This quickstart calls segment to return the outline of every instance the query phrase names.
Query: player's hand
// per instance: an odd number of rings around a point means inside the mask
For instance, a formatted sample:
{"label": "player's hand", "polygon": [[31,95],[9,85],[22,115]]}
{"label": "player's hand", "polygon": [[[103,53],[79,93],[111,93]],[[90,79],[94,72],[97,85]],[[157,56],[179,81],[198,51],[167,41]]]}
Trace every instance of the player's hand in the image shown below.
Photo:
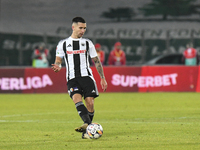
{"label": "player's hand", "polygon": [[100,83],[102,87],[104,93],[106,91],[107,87],[107,83],[104,77],[103,79],[102,77],[101,82],[102,83]]}
{"label": "player's hand", "polygon": [[55,64],[50,64],[52,65],[51,69],[52,67],[53,71],[57,73],[58,72],[61,70],[61,66],[60,68],[59,66]]}

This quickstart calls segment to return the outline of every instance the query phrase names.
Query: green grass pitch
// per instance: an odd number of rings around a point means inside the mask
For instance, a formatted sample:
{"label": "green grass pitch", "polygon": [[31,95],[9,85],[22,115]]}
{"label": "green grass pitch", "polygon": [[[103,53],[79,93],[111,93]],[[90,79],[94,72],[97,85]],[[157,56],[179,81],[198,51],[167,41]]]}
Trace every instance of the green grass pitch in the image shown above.
{"label": "green grass pitch", "polygon": [[95,113],[94,122],[98,122],[103,126],[104,132],[102,137],[96,140],[86,139],[81,139],[81,133],[75,133],[74,128],[82,124],[82,122],[78,115],[74,104],[67,94],[0,94],[0,150],[85,150],[91,149],[112,150],[120,149],[125,150],[191,150],[200,149],[200,93],[100,93],[100,97],[95,100]]}

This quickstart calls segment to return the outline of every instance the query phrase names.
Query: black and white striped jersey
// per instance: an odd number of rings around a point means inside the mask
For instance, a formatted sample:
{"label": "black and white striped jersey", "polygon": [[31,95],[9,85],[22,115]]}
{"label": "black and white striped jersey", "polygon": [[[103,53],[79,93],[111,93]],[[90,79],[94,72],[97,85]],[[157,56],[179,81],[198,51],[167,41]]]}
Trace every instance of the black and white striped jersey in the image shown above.
{"label": "black and white striped jersey", "polygon": [[97,55],[94,45],[89,39],[83,38],[75,39],[71,37],[70,37],[60,41],[57,46],[56,52],[56,56],[63,58],[64,57],[66,65],[66,77],[67,81],[76,77],[91,76],[93,77],[92,72],[92,71],[90,68],[89,60],[89,56],[92,58],[96,57]]}

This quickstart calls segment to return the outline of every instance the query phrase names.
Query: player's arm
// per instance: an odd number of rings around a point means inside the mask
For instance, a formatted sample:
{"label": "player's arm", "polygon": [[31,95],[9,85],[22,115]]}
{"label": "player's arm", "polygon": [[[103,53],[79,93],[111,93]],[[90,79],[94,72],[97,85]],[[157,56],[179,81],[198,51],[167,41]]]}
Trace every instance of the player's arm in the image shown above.
{"label": "player's arm", "polygon": [[107,87],[107,83],[104,75],[103,68],[98,56],[95,57],[91,59],[94,61],[95,65],[96,68],[100,76],[101,80],[101,84],[103,91],[106,91]]}
{"label": "player's arm", "polygon": [[62,62],[62,58],[57,56],[56,55],[56,59],[54,64],[52,64],[52,67],[50,68],[52,68],[54,72],[59,72],[60,71],[62,66],[61,67]]}

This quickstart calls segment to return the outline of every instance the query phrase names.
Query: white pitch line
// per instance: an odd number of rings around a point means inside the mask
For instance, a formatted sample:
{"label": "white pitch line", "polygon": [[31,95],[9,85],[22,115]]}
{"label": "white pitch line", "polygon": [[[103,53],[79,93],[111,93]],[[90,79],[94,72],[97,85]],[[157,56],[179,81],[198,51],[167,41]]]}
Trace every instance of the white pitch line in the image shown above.
{"label": "white pitch line", "polygon": [[[77,123],[80,121],[75,121],[59,120],[55,119],[51,120],[52,119],[47,120],[48,119],[44,120],[0,120],[1,123],[5,122],[18,123],[32,123],[30,122],[35,123]],[[192,122],[181,122],[171,121],[172,122],[165,121],[167,122],[163,121],[126,121],[126,123],[137,124],[195,124]],[[111,123],[118,124],[122,124],[125,122],[113,121],[101,121],[101,123],[109,124]]]}
{"label": "white pitch line", "polygon": [[37,120],[0,120],[0,122],[40,122]]}
{"label": "white pitch line", "polygon": [[[73,112],[69,112],[65,111],[67,112],[60,112],[46,113],[42,113],[24,114],[20,114],[6,115],[0,116],[0,122],[30,122],[47,123],[49,122],[54,123],[72,123],[71,121],[63,120],[59,120],[55,119],[51,120],[52,119],[44,120],[45,119],[37,120],[4,120],[3,118],[19,117],[32,116],[52,115],[55,114],[66,114],[71,113]],[[128,123],[136,123],[134,124],[141,123],[150,123],[165,124],[184,123],[184,124],[187,122],[179,122],[175,120],[193,119],[199,119],[199,117],[178,117],[176,118],[135,118],[128,120],[125,121]],[[116,120],[117,119],[110,121],[103,120],[100,122],[105,123],[115,123],[120,124],[119,120],[118,119]],[[174,120],[169,122],[164,120],[168,120],[169,119],[173,119]],[[74,123],[76,123],[75,121]],[[188,122],[187,124],[189,124]],[[159,121],[156,121],[157,120]]]}
{"label": "white pitch line", "polygon": [[3,122],[19,123],[23,122],[28,123],[32,122],[35,123],[78,123],[76,122],[69,121],[65,120],[67,121],[63,120],[55,120],[57,119],[50,120],[52,119],[46,120],[43,119],[39,120],[0,120],[0,122],[4,123]]}
{"label": "white pitch line", "polygon": [[66,114],[69,112],[55,112],[53,113],[41,113],[27,114],[18,114],[10,115],[6,115],[0,116],[0,118],[4,118],[13,117],[17,117],[30,116],[37,116],[46,115],[59,114]]}

